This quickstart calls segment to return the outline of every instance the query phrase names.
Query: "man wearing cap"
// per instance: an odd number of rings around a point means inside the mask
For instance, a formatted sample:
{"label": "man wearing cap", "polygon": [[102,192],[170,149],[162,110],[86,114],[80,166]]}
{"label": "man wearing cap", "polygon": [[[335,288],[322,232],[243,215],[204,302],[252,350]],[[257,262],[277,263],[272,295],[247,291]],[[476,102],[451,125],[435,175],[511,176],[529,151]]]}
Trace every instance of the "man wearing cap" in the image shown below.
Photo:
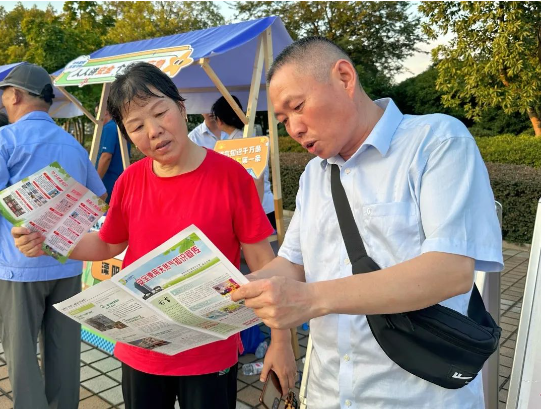
{"label": "man wearing cap", "polygon": [[[81,262],[69,260],[64,265],[49,257],[26,258],[14,246],[10,233],[12,226],[6,219],[0,217],[0,319],[0,336],[4,348],[12,390],[14,408],[77,408],[79,400],[80,360],[80,325],[55,310],[53,305],[74,295],[81,290]],[[75,179],[97,195],[104,197],[106,191],[84,148],[68,133],[54,123],[48,113],[54,97],[50,76],[43,68],[32,64],[24,63],[14,68],[0,84],[2,91],[2,103],[6,109],[10,125],[0,128],[0,191],[56,161]],[[36,345],[39,336],[43,374],[36,356]]]}

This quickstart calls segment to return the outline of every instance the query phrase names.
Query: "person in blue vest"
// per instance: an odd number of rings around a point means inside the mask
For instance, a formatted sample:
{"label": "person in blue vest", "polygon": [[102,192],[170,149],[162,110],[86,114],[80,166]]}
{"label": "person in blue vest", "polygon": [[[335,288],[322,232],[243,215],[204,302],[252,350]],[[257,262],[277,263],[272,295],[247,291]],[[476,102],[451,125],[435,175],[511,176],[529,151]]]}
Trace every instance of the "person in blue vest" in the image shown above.
{"label": "person in blue vest", "polygon": [[[116,125],[108,111],[106,111],[103,119],[104,123],[97,160],[95,167],[107,190],[108,196],[105,202],[109,203],[115,182],[120,176],[124,169],[122,160],[121,149]],[[127,141],[127,149],[130,157],[130,145]]]}

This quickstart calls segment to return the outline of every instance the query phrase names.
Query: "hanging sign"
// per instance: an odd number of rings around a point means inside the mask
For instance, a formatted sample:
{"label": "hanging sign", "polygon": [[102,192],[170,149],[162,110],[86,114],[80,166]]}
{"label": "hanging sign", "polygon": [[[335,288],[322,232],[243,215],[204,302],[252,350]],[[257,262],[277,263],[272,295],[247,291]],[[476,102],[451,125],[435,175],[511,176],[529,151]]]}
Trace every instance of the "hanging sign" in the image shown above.
{"label": "hanging sign", "polygon": [[88,56],[81,56],[69,63],[58,77],[54,81],[55,86],[83,86],[89,84],[100,84],[113,82],[116,75],[120,73],[130,64],[136,62],[146,62],[155,65],[171,78],[175,77],[181,69],[192,64],[194,60],[191,56],[193,49],[190,45],[172,47],[150,50],[94,59],[92,59]]}
{"label": "hanging sign", "polygon": [[217,152],[232,158],[244,166],[253,178],[258,179],[264,171],[266,166],[268,166],[269,139],[266,137],[254,137],[250,138],[245,138],[229,140],[221,140],[216,143],[214,149]]}

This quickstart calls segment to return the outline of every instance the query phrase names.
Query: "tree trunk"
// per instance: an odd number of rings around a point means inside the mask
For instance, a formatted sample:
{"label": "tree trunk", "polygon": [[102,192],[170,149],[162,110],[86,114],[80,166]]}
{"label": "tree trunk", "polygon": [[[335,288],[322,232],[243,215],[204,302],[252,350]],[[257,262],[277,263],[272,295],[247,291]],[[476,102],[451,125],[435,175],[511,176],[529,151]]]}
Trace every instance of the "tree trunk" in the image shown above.
{"label": "tree trunk", "polygon": [[540,137],[541,135],[541,122],[540,118],[533,107],[526,108],[531,122],[536,136]]}

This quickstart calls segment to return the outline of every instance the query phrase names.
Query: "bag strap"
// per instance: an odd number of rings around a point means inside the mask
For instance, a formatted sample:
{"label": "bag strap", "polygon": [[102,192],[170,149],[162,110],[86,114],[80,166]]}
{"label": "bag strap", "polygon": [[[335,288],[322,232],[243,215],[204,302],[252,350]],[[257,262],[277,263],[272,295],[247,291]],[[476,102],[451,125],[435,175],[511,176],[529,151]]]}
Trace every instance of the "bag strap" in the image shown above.
{"label": "bag strap", "polygon": [[[342,235],[349,258],[353,266],[361,259],[368,256],[350,207],[346,193],[340,179],[340,170],[338,164],[331,164],[331,189],[334,205],[341,230]],[[486,309],[480,293],[475,283],[474,284],[468,307],[468,316],[478,323],[486,323]]]}
{"label": "bag strap", "polygon": [[340,180],[340,170],[337,164],[331,164],[331,189],[334,205],[341,230],[342,235],[347,251],[350,260],[353,266],[359,259],[367,256],[366,250],[358,229],[343,186]]}

